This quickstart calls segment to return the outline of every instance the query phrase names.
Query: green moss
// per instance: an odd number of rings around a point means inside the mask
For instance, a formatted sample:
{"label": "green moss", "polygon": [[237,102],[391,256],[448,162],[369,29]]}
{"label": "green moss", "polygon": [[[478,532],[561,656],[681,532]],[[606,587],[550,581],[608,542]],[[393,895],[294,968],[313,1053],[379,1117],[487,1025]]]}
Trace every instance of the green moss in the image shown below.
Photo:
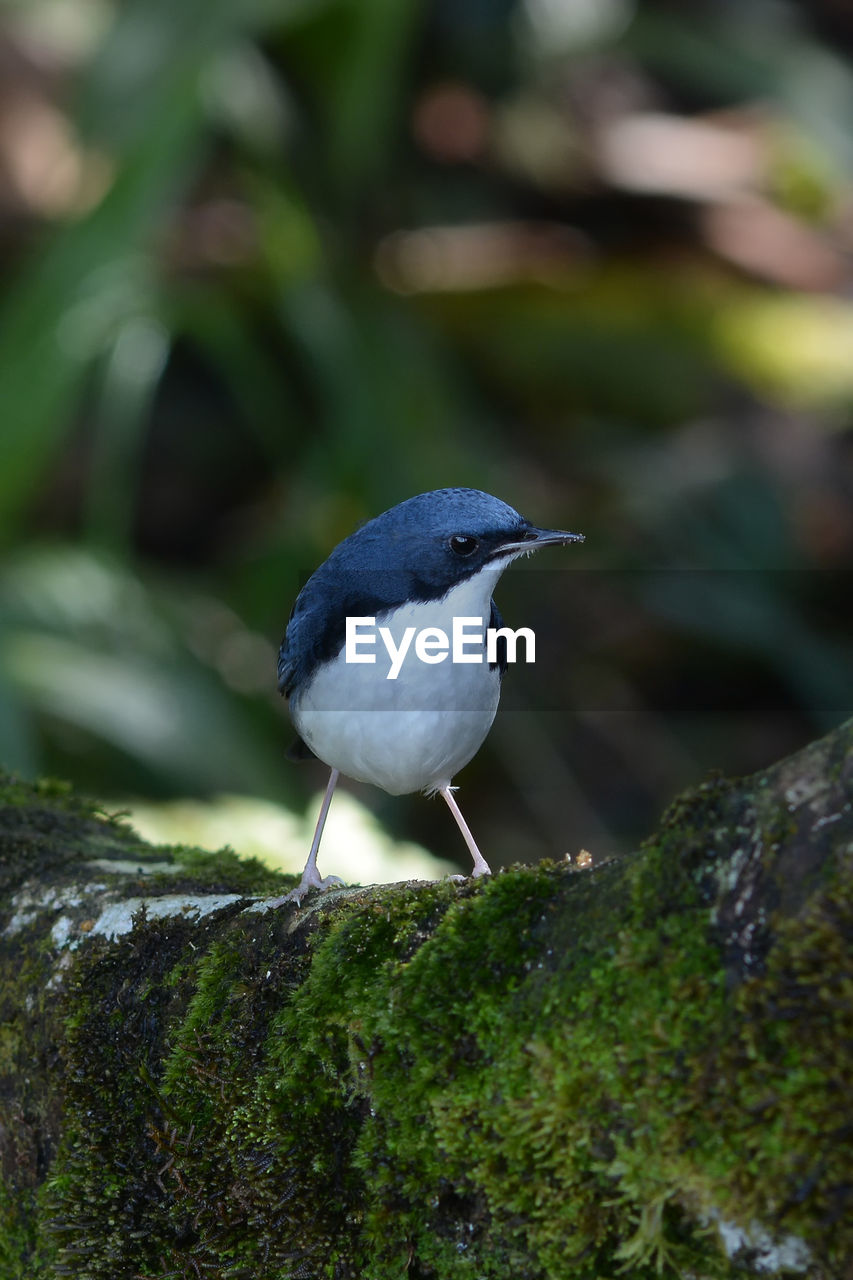
{"label": "green moss", "polygon": [[24,781],[0,768],[0,805],[31,805],[34,799],[42,800],[63,808],[71,807],[73,811],[90,813],[94,807],[90,804],[80,799],[67,782],[55,779],[46,778],[33,782]]}
{"label": "green moss", "polygon": [[38,1254],[39,1264],[49,1276],[71,1271],[83,1280],[107,1280],[122,1275],[128,1240],[162,1239],[166,1227],[165,1206],[158,1200],[150,1125],[158,1110],[146,1080],[156,1072],[163,1041],[158,1033],[170,994],[152,986],[169,968],[188,941],[180,926],[173,922],[169,934],[144,925],[116,943],[92,938],[65,981],[64,998],[69,1013],[59,1066],[65,1078],[65,1120],[60,1148],[41,1193],[41,1232]]}
{"label": "green moss", "polygon": [[[52,1184],[52,1212],[59,1219],[77,1205],[57,1255],[86,1279],[116,1274],[160,1275],[154,1254],[165,1254],[177,1275],[357,1277],[518,1278],[674,1275],[688,1268],[710,1277],[729,1273],[713,1232],[695,1226],[705,1209],[799,1231],[811,1210],[782,1208],[798,1189],[783,1152],[803,1157],[805,1132],[820,1135],[838,1098],[802,1105],[828,1046],[816,1040],[812,1059],[794,1061],[795,1046],[775,1038],[757,1045],[752,1021],[776,1025],[753,1001],[774,1001],[795,950],[797,991],[821,929],[838,938],[821,913],[794,947],[784,928],[765,982],[730,993],[704,902],[709,879],[698,853],[672,862],[658,846],[645,856],[581,877],[556,868],[516,869],[461,894],[449,883],[362,894],[343,909],[317,911],[307,935],[287,935],[288,911],[234,921],[187,964],[182,940],[165,942],[154,925],[143,925],[120,952],[91,953],[80,976],[87,1012],[68,1042],[76,1126],[64,1147]],[[157,1016],[170,1025],[165,1039],[134,1038],[134,1020],[111,1021],[123,993],[136,1020]],[[839,1170],[829,1165],[813,1191],[828,1215]],[[97,1262],[86,1260],[86,1221],[100,1242]],[[162,984],[149,982],[154,948]],[[120,1213],[129,1196],[136,1216],[129,1224]],[[770,1096],[779,1096],[773,1124],[767,1124]],[[798,1118],[791,1122],[784,1100],[794,1098]],[[118,1224],[104,1241],[103,1220]],[[785,1187],[767,1180],[771,1166]]]}
{"label": "green moss", "polygon": [[[516,867],[484,883],[387,886],[259,915],[233,906],[198,921],[145,919],[115,943],[90,938],[65,971],[61,1007],[45,982],[56,956],[35,944],[27,988],[44,992],[42,1006],[29,1013],[10,995],[0,1041],[0,1080],[11,1082],[34,1041],[54,1065],[36,1086],[17,1135],[20,1150],[38,1150],[37,1133],[62,1132],[61,1145],[15,1184],[18,1200],[0,1200],[10,1275],[45,1280],[68,1273],[89,1280],[219,1277],[229,1280],[537,1280],[732,1274],[713,1229],[700,1226],[712,1214],[806,1239],[825,1274],[840,1274],[853,1249],[848,1209],[851,1180],[849,1046],[853,1031],[851,874],[831,850],[819,872],[792,855],[805,819],[763,799],[765,792],[715,780],[678,800],[641,853],[582,874],[562,866]],[[226,855],[178,849],[169,854],[182,869],[161,882],[170,893],[185,876],[195,890],[259,893],[273,873]],[[744,884],[780,907],[778,919],[752,915]],[[8,951],[3,981],[15,993],[15,956]],[[792,880],[806,906],[787,914]],[[817,838],[839,838],[841,823],[828,823]]]}
{"label": "green moss", "polygon": [[153,858],[152,849],[116,817],[105,814],[94,801],[79,797],[65,785],[51,781],[35,783],[24,782],[0,772],[0,916],[7,910],[12,893],[28,880],[60,886],[74,881],[80,870],[80,864],[95,859],[133,856],[144,862]]}
{"label": "green moss", "polygon": [[185,885],[195,892],[238,893],[248,896],[283,894],[296,883],[298,878],[275,871],[256,858],[240,856],[228,847],[212,853],[189,846],[174,846],[167,851],[175,864],[175,870],[151,878],[151,883],[169,892],[180,892]]}
{"label": "green moss", "polygon": [[850,1215],[850,1117],[853,1112],[853,1066],[850,1054],[853,1031],[853,879],[849,863],[838,865],[826,891],[815,895],[799,918],[774,921],[774,943],[764,972],[744,982],[736,992],[729,1036],[719,1048],[715,1071],[699,1099],[712,1126],[726,1135],[738,1157],[731,1161],[730,1177],[716,1187],[717,1204],[732,1215],[745,1213],[804,1239],[831,1274],[841,1274],[853,1248],[853,1226]]}
{"label": "green moss", "polygon": [[[579,1274],[600,1275],[621,1244],[636,1276],[698,1254],[696,1235],[686,1226],[676,1192],[649,1167],[649,1153],[629,1146],[633,1101],[653,1052],[681,1053],[692,1031],[685,1014],[653,1025],[647,1014],[655,986],[648,981],[671,945],[681,959],[673,985],[673,1009],[695,1008],[695,985],[714,957],[690,949],[690,929],[640,940],[611,928],[614,965],[600,967],[600,938],[592,934],[594,888],[555,868],[516,869],[460,898],[449,884],[391,891],[351,912],[316,918],[308,953],[285,955],[289,971],[305,977],[286,1002],[262,1015],[247,993],[257,991],[262,965],[272,984],[282,960],[279,918],[257,926],[252,945],[213,947],[204,959],[163,1081],[171,1119],[164,1142],[174,1202],[194,1211],[193,1257],[200,1266],[230,1261],[236,1275],[283,1276],[298,1255],[307,1275],[397,1277],[416,1259],[419,1276],[544,1276],[571,1263]],[[575,946],[554,948],[561,893],[580,897]],[[689,1107],[684,1070],[644,1084],[668,1115],[679,1089]],[[625,999],[633,1001],[630,1050],[622,1047]],[[558,1029],[549,1041],[536,1031],[552,1022]],[[257,1049],[247,1085],[246,1053]],[[619,1134],[613,1116],[625,1107]]]}

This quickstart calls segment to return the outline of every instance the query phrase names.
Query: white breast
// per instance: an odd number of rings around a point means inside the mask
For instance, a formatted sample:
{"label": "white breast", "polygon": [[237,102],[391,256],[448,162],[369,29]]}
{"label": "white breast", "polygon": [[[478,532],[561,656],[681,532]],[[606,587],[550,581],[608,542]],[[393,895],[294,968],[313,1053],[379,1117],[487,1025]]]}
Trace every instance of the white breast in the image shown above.
{"label": "white breast", "polygon": [[[396,679],[387,679],[392,660],[381,640],[361,652],[375,652],[375,664],[347,663],[343,649],[335,659],[323,665],[291,699],[290,710],[298,732],[320,759],[350,777],[373,784],[394,795],[443,787],[477,752],[493,721],[500,697],[499,671],[490,670],[482,643],[479,663],[455,663],[450,653],[440,664],[426,664],[416,656],[413,640]],[[482,574],[452,590],[442,601],[410,604],[375,620],[390,630],[395,647],[400,646],[406,627],[438,627],[452,639],[454,616],[480,619],[483,636],[489,624],[491,594],[500,571]],[[467,643],[465,653],[475,655],[479,646]]]}

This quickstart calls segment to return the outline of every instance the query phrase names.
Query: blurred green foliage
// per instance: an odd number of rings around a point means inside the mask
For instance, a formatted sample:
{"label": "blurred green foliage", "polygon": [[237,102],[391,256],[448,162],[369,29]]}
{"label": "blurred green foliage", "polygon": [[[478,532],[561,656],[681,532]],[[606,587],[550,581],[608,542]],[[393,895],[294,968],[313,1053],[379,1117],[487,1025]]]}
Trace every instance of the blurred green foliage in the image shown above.
{"label": "blurred green foliage", "polygon": [[[673,792],[711,769],[754,770],[851,712],[853,304],[849,301],[853,244],[853,20],[841,6],[757,0],[674,5],[661,0],[436,0],[167,0],[22,0],[2,8],[0,127],[0,759],[27,774],[53,770],[103,795],[161,797],[236,792],[294,801],[321,778],[284,763],[289,731],[274,686],[274,653],[300,582],[354,524],[417,491],[457,482],[493,490],[538,522],[583,530],[586,547],[506,577],[499,595],[506,618],[540,633],[538,666],[511,673],[490,743],[463,776],[469,819],[496,863],[590,846],[602,854],[638,839]],[[452,855],[454,838],[437,806],[364,794],[393,828]]]}

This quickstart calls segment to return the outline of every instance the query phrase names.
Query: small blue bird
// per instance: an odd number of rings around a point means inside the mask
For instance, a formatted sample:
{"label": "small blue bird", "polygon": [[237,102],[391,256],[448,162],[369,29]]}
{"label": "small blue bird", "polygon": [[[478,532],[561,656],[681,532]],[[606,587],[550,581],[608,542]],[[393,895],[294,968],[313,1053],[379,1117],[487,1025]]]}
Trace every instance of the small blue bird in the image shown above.
{"label": "small blue bird", "polygon": [[332,768],[301,884],[281,901],[301,901],[310,888],[327,889],[342,881],[319,876],[316,853],[339,774],[378,786],[393,795],[422,791],[445,798],[473,858],[475,876],[491,873],[453,797],[452,778],[478,751],[495,717],[506,660],[506,638],[496,636],[487,648],[487,630],[503,626],[491,595],[502,573],[514,559],[545,546],[584,541],[582,535],[536,528],[509,505],[483,491],[465,488],[448,488],[416,495],[374,518],[340,543],[306,583],[293,607],[278,658],[278,683],[300,738],[296,749],[315,755]]}

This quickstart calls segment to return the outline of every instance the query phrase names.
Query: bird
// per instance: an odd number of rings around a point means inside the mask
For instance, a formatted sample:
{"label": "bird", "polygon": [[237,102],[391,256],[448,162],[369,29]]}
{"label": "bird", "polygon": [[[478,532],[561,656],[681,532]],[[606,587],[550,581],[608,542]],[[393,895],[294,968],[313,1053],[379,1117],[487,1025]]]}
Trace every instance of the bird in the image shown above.
{"label": "bird", "polygon": [[420,792],[440,795],[449,807],[473,860],[473,877],[492,874],[454,798],[453,776],[477,753],[495,718],[508,657],[507,636],[491,593],[510,562],[543,547],[583,542],[583,534],[538,528],[501,499],[478,489],[453,487],[416,494],[363,524],[336,546],[298,593],[278,655],[278,683],[298,735],[290,755],[319,757],[331,771],[300,885],[274,903],[300,903],[311,889],[326,890],[344,884],[337,876],[321,877],[316,861],[325,821],[340,775],[375,785],[392,795]]}

